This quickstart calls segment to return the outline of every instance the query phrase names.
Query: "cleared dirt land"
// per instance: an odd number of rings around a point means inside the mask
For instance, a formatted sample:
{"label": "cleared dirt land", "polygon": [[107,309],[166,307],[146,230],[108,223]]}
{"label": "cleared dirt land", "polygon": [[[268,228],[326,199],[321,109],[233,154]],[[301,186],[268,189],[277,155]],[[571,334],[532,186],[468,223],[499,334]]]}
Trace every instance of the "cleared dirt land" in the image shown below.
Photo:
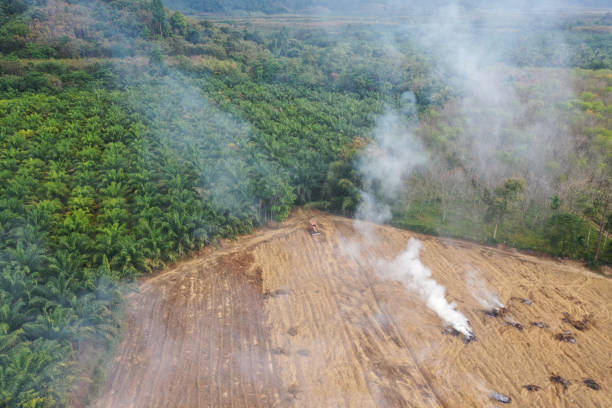
{"label": "cleared dirt land", "polygon": [[[612,280],[593,274],[580,265],[452,240],[429,237],[385,226],[375,226],[376,242],[358,244],[352,220],[316,213],[323,234],[313,237],[305,230],[310,214],[299,211],[277,229],[267,228],[206,253],[142,283],[139,292],[130,296],[127,327],[103,392],[95,407],[372,407],[487,407],[501,405],[490,397],[494,391],[510,396],[516,407],[612,407]],[[444,335],[442,322],[419,297],[396,282],[380,279],[375,260],[392,258],[404,250],[411,236],[424,241],[420,260],[433,271],[433,277],[447,288],[447,299],[456,301],[458,309],[469,318],[478,340],[465,345],[461,336]],[[475,270],[508,308],[506,317],[487,317],[465,279],[470,272]],[[591,378],[601,387],[597,390],[587,387],[583,380]],[[569,381],[565,386],[549,378],[554,375]],[[542,388],[531,392],[522,387],[532,384]],[[565,342],[555,336],[571,333]],[[576,324],[587,316],[586,328]],[[522,330],[507,323],[520,322]]]}

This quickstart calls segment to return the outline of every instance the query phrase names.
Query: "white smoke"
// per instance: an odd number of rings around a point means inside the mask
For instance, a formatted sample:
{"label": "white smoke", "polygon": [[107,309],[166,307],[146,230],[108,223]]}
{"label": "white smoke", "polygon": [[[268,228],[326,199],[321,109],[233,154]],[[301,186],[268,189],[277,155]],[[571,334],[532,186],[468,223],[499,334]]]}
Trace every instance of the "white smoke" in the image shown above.
{"label": "white smoke", "polygon": [[412,131],[415,124],[413,120],[416,102],[414,94],[407,92],[401,96],[401,112],[389,110],[377,120],[374,132],[374,140],[361,154],[357,162],[357,166],[363,178],[363,188],[361,192],[361,202],[356,213],[356,226],[366,238],[371,240],[372,230],[371,224],[358,221],[365,220],[381,224],[389,221],[392,217],[391,207],[390,203],[398,198],[406,177],[412,173],[417,167],[426,163],[428,156],[425,150]]}
{"label": "white smoke", "polygon": [[[401,99],[401,112],[389,111],[378,120],[374,133],[373,143],[363,152],[357,163],[363,178],[362,200],[357,212],[356,229],[361,232],[367,243],[371,244],[373,240],[373,225],[363,220],[381,223],[389,221],[392,216],[390,204],[397,199],[405,184],[405,179],[420,166],[424,165],[428,159],[427,153],[412,131],[417,124],[415,118],[415,96],[411,93],[405,93]],[[429,308],[435,312],[443,321],[468,338],[473,338],[472,329],[467,318],[456,309],[456,304],[446,300],[446,289],[432,278],[432,271],[423,264],[419,258],[422,242],[411,238],[405,251],[393,260],[379,260],[376,265],[379,276],[402,283],[406,289],[417,292]]]}
{"label": "white smoke", "polygon": [[[455,152],[469,173],[477,176],[478,182],[492,189],[504,179],[518,177],[525,179],[530,196],[541,201],[556,193],[555,186],[559,177],[567,177],[573,151],[568,115],[551,110],[535,115],[535,98],[528,101],[520,84],[532,81],[545,83],[543,75],[550,75],[549,81],[555,80],[552,90],[541,96],[540,104],[551,107],[571,99],[574,92],[573,76],[564,70],[546,71],[537,68],[533,70],[513,68],[511,56],[523,41],[537,41],[540,32],[545,31],[550,42],[549,50],[561,61],[568,60],[569,50],[561,32],[557,28],[562,14],[552,11],[565,3],[557,0],[529,2],[509,0],[495,5],[478,1],[482,7],[478,13],[455,2],[435,10],[420,29],[417,42],[424,51],[430,53],[437,69],[446,73],[450,85],[462,94],[457,107],[465,131],[455,140]],[[519,36],[499,34],[509,27],[525,31]]]}
{"label": "white smoke", "polygon": [[[428,156],[425,150],[412,131],[415,124],[412,116],[415,109],[415,98],[412,93],[408,92],[402,95],[402,113],[389,111],[377,121],[374,133],[374,142],[367,147],[361,156],[358,164],[363,177],[364,195],[379,194],[384,201],[392,200],[396,198],[403,187],[405,178],[418,167],[426,163]],[[373,205],[380,205],[384,203],[375,201],[368,203],[368,207],[358,208],[358,214],[380,218],[380,215],[369,213]]]}
{"label": "white smoke", "polygon": [[488,310],[495,309],[500,309],[506,307],[499,298],[498,294],[494,291],[489,289],[484,280],[476,270],[470,269],[466,275],[466,281],[468,288],[475,300],[477,300],[479,304]]}
{"label": "white smoke", "polygon": [[378,262],[378,268],[380,276],[389,279],[400,282],[406,289],[414,291],[424,300],[428,308],[435,312],[445,323],[451,326],[468,338],[473,336],[472,329],[468,320],[463,314],[456,310],[456,303],[446,301],[445,293],[446,289],[432,278],[432,271],[422,263],[419,257],[420,251],[422,247],[422,241],[410,237],[406,250],[393,260],[382,260]]}

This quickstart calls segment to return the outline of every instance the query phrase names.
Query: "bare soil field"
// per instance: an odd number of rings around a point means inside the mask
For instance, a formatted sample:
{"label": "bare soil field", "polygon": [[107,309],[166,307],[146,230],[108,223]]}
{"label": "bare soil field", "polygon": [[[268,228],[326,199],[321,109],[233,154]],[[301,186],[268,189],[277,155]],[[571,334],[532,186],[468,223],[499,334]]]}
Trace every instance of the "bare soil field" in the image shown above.
{"label": "bare soil field", "polygon": [[[592,273],[577,263],[536,257],[505,249],[492,248],[455,240],[430,237],[386,226],[373,226],[377,240],[360,244],[351,219],[299,210],[278,228],[265,228],[174,267],[142,283],[139,292],[130,295],[125,334],[96,407],[487,407],[504,405],[491,397],[495,391],[512,398],[511,407],[612,407],[612,280]],[[420,260],[433,271],[433,277],[447,288],[446,295],[470,321],[478,341],[465,344],[462,337],[446,333],[439,317],[426,307],[421,298],[397,282],[381,279],[376,260],[392,258],[403,251],[411,236],[424,241]],[[466,280],[475,270],[490,289],[496,291],[507,309],[504,316],[487,316]],[[312,237],[306,229],[309,216],[316,215],[323,234]]]}

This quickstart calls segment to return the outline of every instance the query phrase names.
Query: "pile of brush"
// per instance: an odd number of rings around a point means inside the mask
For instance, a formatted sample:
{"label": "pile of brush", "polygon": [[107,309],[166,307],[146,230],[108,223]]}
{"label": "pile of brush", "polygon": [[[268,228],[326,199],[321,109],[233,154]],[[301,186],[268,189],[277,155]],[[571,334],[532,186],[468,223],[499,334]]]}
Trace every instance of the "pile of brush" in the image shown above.
{"label": "pile of brush", "polygon": [[469,334],[462,333],[451,326],[445,326],[442,333],[446,335],[450,335],[456,337],[460,336],[458,335],[463,335],[465,344],[468,344],[474,341],[478,341],[475,335],[471,329],[469,333]]}

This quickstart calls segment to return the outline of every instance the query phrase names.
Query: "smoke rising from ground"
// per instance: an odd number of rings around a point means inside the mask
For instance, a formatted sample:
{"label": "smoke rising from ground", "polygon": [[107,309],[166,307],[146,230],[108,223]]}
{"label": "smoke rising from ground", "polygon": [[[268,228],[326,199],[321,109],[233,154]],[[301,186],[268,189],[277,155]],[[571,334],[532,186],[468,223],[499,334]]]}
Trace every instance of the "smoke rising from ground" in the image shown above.
{"label": "smoke rising from ground", "polygon": [[[464,130],[455,136],[451,146],[460,164],[457,171],[433,150],[429,151],[420,139],[413,92],[402,95],[400,111],[389,110],[377,120],[372,143],[363,151],[356,163],[362,178],[361,203],[356,213],[358,219],[381,223],[391,221],[397,208],[408,203],[398,203],[411,185],[409,177],[419,171],[440,186],[424,187],[424,192],[435,188],[442,201],[454,199],[456,183],[466,184],[469,176],[474,187],[493,189],[505,179],[518,178],[525,180],[530,197],[544,201],[554,193],[555,182],[568,163],[567,157],[573,153],[566,120],[551,109],[533,113],[542,107],[529,106],[527,98],[517,86],[517,82],[530,83],[532,72],[511,68],[507,54],[523,40],[530,39],[558,22],[555,12],[550,9],[560,3],[554,2],[530,4],[511,2],[488,7],[484,4],[476,11],[453,1],[433,9],[419,23],[417,28],[408,24],[403,29],[407,35],[413,35],[415,46],[429,56],[432,68],[438,71],[459,95],[454,103],[455,114],[452,125]],[[418,257],[420,246],[419,242],[411,242],[406,251],[391,261],[378,262],[381,276],[400,281],[408,288],[415,290],[442,319],[464,334],[471,333],[469,322],[454,306],[446,301],[444,288],[435,282]],[[489,290],[475,272],[469,272],[467,282],[476,299],[486,308],[501,308],[503,304],[495,293]],[[572,84],[567,73],[554,71],[557,87],[544,95],[545,103],[551,106],[572,96]],[[402,60],[401,46],[393,41],[394,36],[384,33],[380,36],[387,58]],[[375,242],[368,224],[357,221],[356,226],[370,243]],[[558,55],[564,56],[563,38],[548,38]],[[503,30],[517,30],[527,29],[527,33],[502,35]],[[453,178],[443,175],[458,173],[458,177]]]}
{"label": "smoke rising from ground", "polygon": [[406,250],[393,260],[378,260],[378,266],[379,274],[384,278],[400,282],[407,289],[416,292],[426,303],[427,307],[436,313],[444,322],[463,334],[467,338],[473,337],[473,332],[469,322],[465,316],[456,309],[456,303],[446,301],[446,289],[432,278],[432,271],[422,263],[419,257],[422,246],[422,241],[410,237]]}
{"label": "smoke rising from ground", "polygon": [[356,215],[357,221],[356,225],[367,239],[372,240],[369,224],[358,222],[364,220],[380,223],[388,222],[392,218],[391,205],[398,197],[404,186],[405,178],[411,174],[413,170],[427,162],[427,154],[424,148],[414,134],[411,128],[416,125],[412,116],[416,110],[414,93],[406,92],[401,99],[402,104],[400,112],[389,110],[377,120],[374,132],[374,143],[370,144],[361,154],[357,161],[357,166],[363,178],[363,187],[360,193],[361,203],[357,209]]}
{"label": "smoke rising from ground", "polygon": [[[253,195],[252,177],[247,168],[253,160],[252,153],[246,148],[251,129],[248,123],[241,121],[213,106],[200,90],[183,75],[166,67],[169,72],[150,92],[156,92],[156,98],[148,99],[146,94],[136,92],[131,104],[140,108],[159,131],[154,137],[156,142],[162,144],[170,162],[179,157],[191,164],[197,175],[201,196],[212,204],[214,208],[220,211],[228,211],[232,214],[255,214],[257,198]],[[259,157],[259,167],[269,172],[270,163]],[[143,106],[143,99],[148,104]]]}
{"label": "smoke rising from ground", "polygon": [[408,115],[412,114],[415,109],[415,98],[412,93],[408,92],[402,96],[402,113],[390,111],[377,120],[374,132],[375,138],[375,143],[369,145],[362,154],[357,165],[363,177],[363,187],[364,205],[360,207],[357,212],[358,218],[364,218],[383,223],[391,218],[387,211],[379,211],[389,207],[390,201],[396,200],[403,187],[405,179],[414,170],[427,162],[428,156],[424,148],[411,129],[414,125]]}
{"label": "smoke rising from ground", "polygon": [[[372,225],[361,220],[383,223],[391,219],[391,204],[403,189],[404,181],[413,171],[427,162],[428,156],[423,147],[415,137],[412,128],[418,124],[413,118],[415,111],[415,96],[411,93],[405,93],[401,99],[401,113],[389,111],[377,121],[373,143],[365,149],[358,161],[358,168],[363,177],[362,201],[357,211],[356,227],[362,234],[369,245],[375,241],[372,232]],[[471,338],[474,334],[467,318],[456,309],[456,304],[446,301],[446,289],[432,278],[432,271],[423,264],[419,258],[422,242],[411,238],[405,251],[392,260],[377,260],[375,265],[380,278],[401,282],[407,290],[416,292],[425,302],[428,308],[435,312],[444,322],[463,334],[467,338]]]}
{"label": "smoke rising from ground", "polygon": [[562,4],[554,1],[530,3],[511,1],[504,5],[484,6],[476,11],[459,7],[456,2],[435,10],[425,24],[418,29],[419,35],[418,46],[431,56],[436,68],[445,73],[452,86],[462,95],[458,102],[459,119],[466,131],[456,139],[456,151],[467,171],[475,175],[483,185],[492,188],[506,178],[519,177],[525,179],[531,196],[544,200],[554,193],[555,180],[566,171],[572,151],[567,118],[552,108],[558,103],[569,100],[573,95],[573,85],[570,73],[548,67],[550,79],[555,78],[554,87],[541,95],[543,105],[535,104],[525,93],[531,83],[545,73],[512,67],[520,64],[520,44],[536,41],[545,41],[541,37],[545,31],[550,55],[546,65],[554,67],[569,59],[569,51],[562,35],[552,28],[560,22],[554,7]]}
{"label": "smoke rising from ground", "polygon": [[499,309],[504,307],[504,305],[499,298],[498,294],[494,290],[490,290],[481,276],[475,269],[470,269],[466,274],[466,281],[468,288],[479,304],[488,310],[495,309]]}

